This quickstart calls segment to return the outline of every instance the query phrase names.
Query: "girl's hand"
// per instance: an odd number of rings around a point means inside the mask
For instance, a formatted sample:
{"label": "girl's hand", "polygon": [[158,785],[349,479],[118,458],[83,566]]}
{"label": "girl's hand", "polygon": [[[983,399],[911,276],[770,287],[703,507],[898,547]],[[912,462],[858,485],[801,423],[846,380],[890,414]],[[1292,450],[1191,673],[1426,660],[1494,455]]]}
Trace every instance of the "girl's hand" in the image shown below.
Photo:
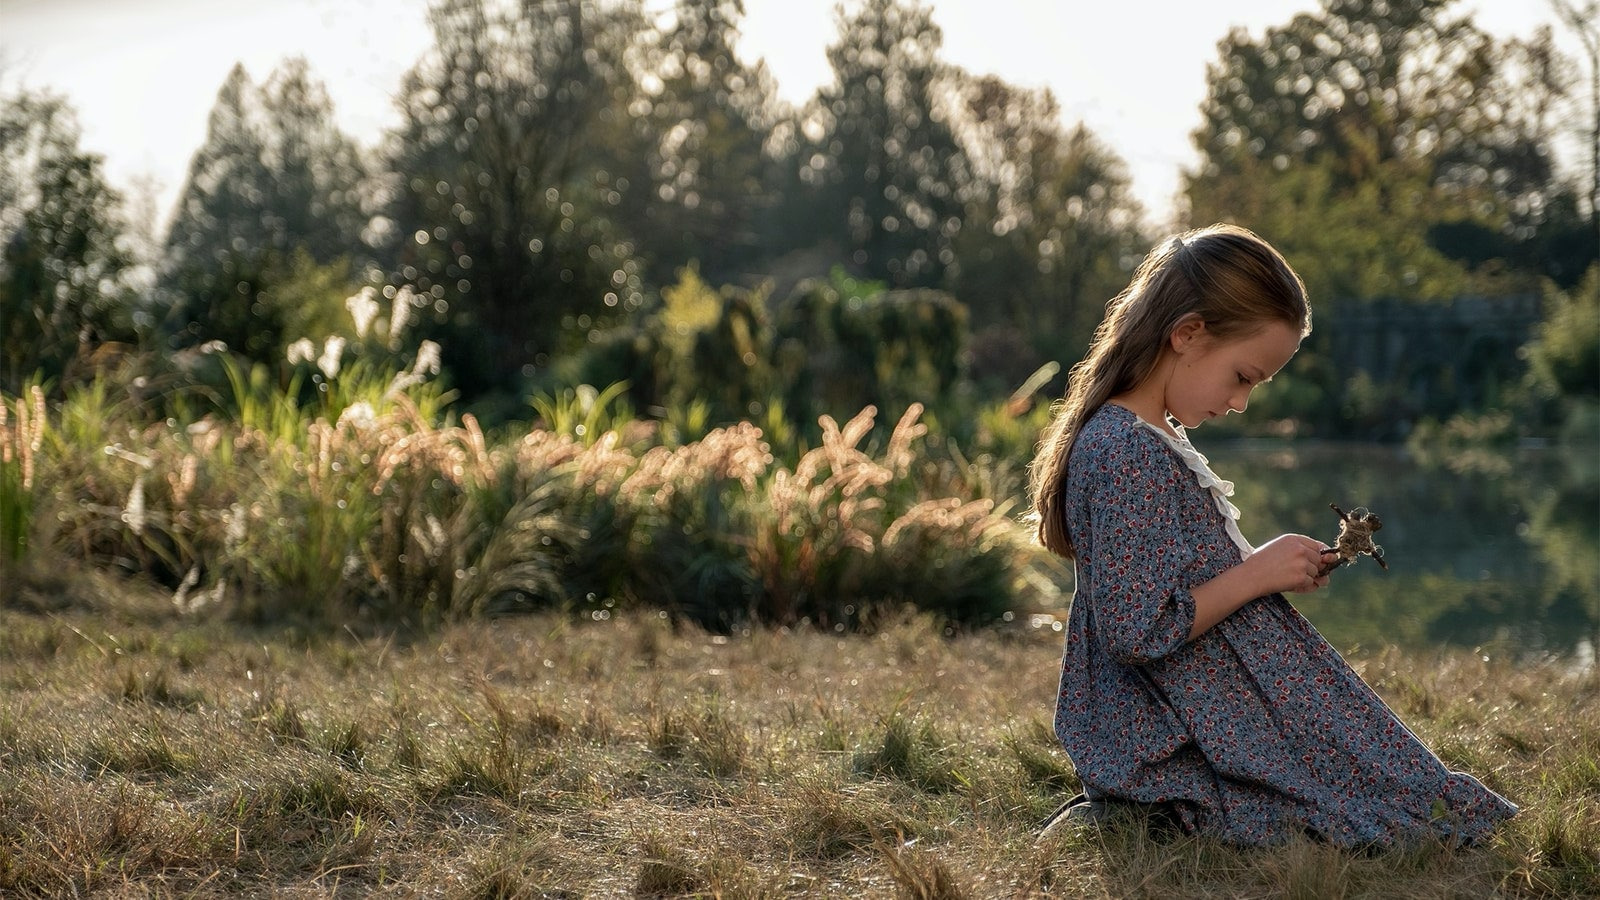
{"label": "girl's hand", "polygon": [[1285,534],[1258,548],[1241,566],[1250,570],[1260,588],[1262,596],[1273,593],[1310,593],[1329,584],[1329,578],[1319,574],[1329,554],[1335,552],[1322,542],[1304,535]]}

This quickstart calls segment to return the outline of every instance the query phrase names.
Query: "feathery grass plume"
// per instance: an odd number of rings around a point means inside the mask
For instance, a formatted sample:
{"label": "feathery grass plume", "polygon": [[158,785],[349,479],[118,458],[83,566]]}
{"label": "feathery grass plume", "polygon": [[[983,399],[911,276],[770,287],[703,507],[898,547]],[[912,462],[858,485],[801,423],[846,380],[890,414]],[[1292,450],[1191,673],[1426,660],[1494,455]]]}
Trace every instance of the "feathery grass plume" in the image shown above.
{"label": "feathery grass plume", "polygon": [[648,449],[617,489],[617,504],[632,524],[632,538],[626,545],[629,572],[633,573],[632,591],[708,627],[725,631],[759,613],[759,584],[741,544],[749,529],[751,510],[745,501],[767,472],[773,457],[760,429],[746,422],[732,427],[714,429],[701,440],[673,448],[658,446]]}
{"label": "feathery grass plume", "polygon": [[362,555],[363,538],[374,531],[379,519],[379,504],[372,490],[375,469],[371,456],[381,449],[368,433],[348,423],[343,428],[320,417],[306,424],[300,443],[276,448],[259,461],[264,483],[274,485],[272,493],[254,496],[251,510],[261,513],[247,533],[243,554],[251,560],[251,569],[272,594],[261,602],[288,610],[314,612],[325,604],[337,609],[366,592],[367,561]]}
{"label": "feathery grass plume", "polygon": [[534,433],[509,452],[491,448],[476,419],[467,414],[459,427],[433,428],[402,404],[412,419],[408,427],[389,441],[380,455],[377,491],[382,501],[382,526],[372,556],[380,567],[379,584],[394,608],[454,616],[502,613],[567,602],[567,564],[584,538],[571,507],[565,464],[583,452],[573,440],[540,441]]}
{"label": "feathery grass plume", "polygon": [[376,528],[365,537],[366,558],[370,562],[375,595],[390,611],[434,614],[449,613],[458,573],[466,567],[458,558],[459,517],[468,492],[487,476],[482,469],[492,465],[469,447],[464,430],[452,427],[437,428],[401,395],[370,426],[374,475],[369,490],[379,512]]}
{"label": "feathery grass plume", "polygon": [[927,434],[920,405],[912,404],[894,427],[883,450],[875,456],[858,446],[871,431],[876,410],[869,406],[842,427],[829,417],[820,419],[822,444],[801,456],[793,470],[777,469],[751,504],[760,511],[753,519],[745,546],[763,588],[761,618],[782,624],[807,619],[828,628],[870,627],[875,618],[908,603],[958,622],[992,621],[1013,605],[1033,558],[1016,525],[997,513],[992,500],[942,494],[950,484],[924,481],[912,473],[921,458],[916,443]]}
{"label": "feathery grass plume", "polygon": [[171,421],[149,422],[137,399],[102,378],[68,392],[57,410],[57,425],[44,455],[52,471],[50,490],[35,496],[50,512],[36,521],[43,526],[34,537],[53,550],[109,568],[135,571],[174,589],[199,558],[197,547],[208,525],[192,506],[196,493],[206,487],[200,461],[188,462],[183,430]]}
{"label": "feathery grass plume", "polygon": [[821,416],[822,445],[805,453],[791,472],[780,468],[767,483],[766,494],[755,502],[768,513],[754,523],[747,546],[752,568],[763,583],[761,619],[786,624],[808,617],[821,626],[843,625],[857,610],[861,565],[875,547],[874,534],[882,532],[875,515],[883,507],[883,498],[872,493],[893,481],[895,472],[873,460],[855,446],[870,431],[876,409],[868,406],[842,428],[829,416]]}
{"label": "feathery grass plume", "polygon": [[[7,398],[0,393],[0,568],[20,562],[28,551],[35,499],[34,493],[36,468],[48,422],[41,385],[33,384],[28,387],[28,397]],[[10,410],[15,411],[15,425],[10,422]]]}
{"label": "feathery grass plume", "polygon": [[[337,377],[313,377],[314,391],[301,394],[302,367],[281,387],[266,368],[221,361],[233,390],[230,415],[150,423],[148,410],[102,381],[68,393],[49,442],[51,516],[33,515],[39,539],[90,562],[136,569],[168,588],[176,606],[193,611],[230,596],[247,612],[341,617],[369,605],[419,619],[530,609],[541,604],[576,605],[604,615],[618,603],[644,603],[725,631],[749,621],[869,627],[875,612],[910,602],[959,621],[985,621],[1010,605],[1017,571],[1028,563],[990,500],[924,462],[922,407],[911,404],[880,448],[871,437],[876,410],[868,407],[842,425],[824,416],[820,442],[789,466],[778,465],[765,430],[747,421],[711,430],[697,441],[675,445],[666,430],[630,419],[620,388],[575,390],[541,401],[551,427],[534,429],[514,441],[491,441],[470,415],[451,425],[436,383],[399,383],[393,370],[359,351],[342,360]],[[432,372],[425,344],[409,374]]]}
{"label": "feathery grass plume", "polygon": [[[395,393],[392,373],[375,361],[359,356],[343,366],[340,376],[320,382],[317,403],[302,407],[294,379],[285,392],[273,389],[259,366],[246,375],[233,365],[227,366],[238,411],[233,467],[253,477],[238,485],[235,502],[220,505],[218,519],[227,522],[230,535],[241,534],[236,509],[246,512],[242,541],[232,541],[232,558],[243,562],[257,585],[260,609],[317,615],[382,598],[420,608],[439,600],[438,589],[415,598],[404,595],[408,584],[394,585],[385,580],[405,557],[402,541],[372,542],[374,533],[393,538],[394,511],[387,492],[401,464],[425,483],[427,492],[455,492],[475,459],[454,429],[436,430],[442,398],[431,382]],[[405,523],[408,531],[440,556],[439,525],[425,514]]]}
{"label": "feathery grass plume", "polygon": [[345,302],[346,309],[350,312],[358,341],[365,338],[368,330],[376,318],[379,310],[377,299],[377,290],[370,285],[363,287],[355,294],[347,298]]}

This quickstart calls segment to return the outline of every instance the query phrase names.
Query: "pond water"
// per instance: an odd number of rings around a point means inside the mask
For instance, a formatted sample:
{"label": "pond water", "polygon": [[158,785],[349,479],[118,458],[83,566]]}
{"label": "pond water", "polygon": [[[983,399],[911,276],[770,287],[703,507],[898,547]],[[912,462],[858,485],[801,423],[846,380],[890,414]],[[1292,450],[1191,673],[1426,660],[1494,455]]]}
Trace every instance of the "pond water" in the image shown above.
{"label": "pond water", "polygon": [[1332,541],[1339,527],[1331,502],[1347,510],[1366,505],[1385,523],[1375,537],[1385,550],[1387,572],[1369,558],[1334,572],[1329,589],[1295,599],[1295,604],[1336,647],[1347,652],[1393,644],[1407,649],[1476,648],[1487,654],[1558,657],[1584,668],[1593,667],[1600,640],[1600,456],[1593,447],[1526,449],[1500,453],[1478,452],[1424,463],[1397,446],[1296,443],[1208,442],[1198,433],[1196,442],[1221,477],[1235,481],[1242,531],[1256,544],[1290,530]]}

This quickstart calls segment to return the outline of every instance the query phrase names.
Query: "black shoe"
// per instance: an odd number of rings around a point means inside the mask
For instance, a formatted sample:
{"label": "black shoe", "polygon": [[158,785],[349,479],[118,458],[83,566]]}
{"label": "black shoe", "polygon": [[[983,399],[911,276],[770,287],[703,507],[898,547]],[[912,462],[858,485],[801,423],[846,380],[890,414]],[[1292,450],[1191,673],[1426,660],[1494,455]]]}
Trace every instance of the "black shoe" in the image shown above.
{"label": "black shoe", "polygon": [[1084,794],[1079,794],[1066,801],[1041,822],[1037,834],[1038,839],[1042,839],[1047,835],[1069,825],[1081,825],[1100,826],[1108,821],[1112,813],[1111,807],[1105,802],[1091,800]]}
{"label": "black shoe", "polygon": [[1089,800],[1085,794],[1079,794],[1060,806],[1040,824],[1036,840],[1042,840],[1048,835],[1068,827],[1083,827],[1104,828],[1110,826],[1143,823],[1151,837],[1163,841],[1183,834],[1181,822],[1174,810],[1165,804],[1149,804],[1117,799]]}

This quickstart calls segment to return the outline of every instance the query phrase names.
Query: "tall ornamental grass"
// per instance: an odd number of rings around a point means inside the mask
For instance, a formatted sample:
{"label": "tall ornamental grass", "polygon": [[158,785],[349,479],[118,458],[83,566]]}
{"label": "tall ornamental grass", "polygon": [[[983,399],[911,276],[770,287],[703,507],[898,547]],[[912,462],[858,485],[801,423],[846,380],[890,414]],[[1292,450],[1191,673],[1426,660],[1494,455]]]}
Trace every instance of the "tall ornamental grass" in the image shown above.
{"label": "tall ornamental grass", "polygon": [[1023,582],[1045,571],[992,481],[925,455],[921,406],[913,405],[882,441],[871,406],[842,425],[823,415],[820,445],[775,455],[762,428],[748,422],[707,430],[700,439],[681,443],[684,429],[635,419],[614,391],[581,391],[542,401],[539,426],[490,436],[467,414],[455,420],[421,357],[411,371],[396,373],[363,361],[314,376],[307,391],[303,368],[284,383],[264,369],[227,368],[233,396],[220,410],[153,421],[131,393],[110,379],[73,389],[53,411],[37,398],[7,398],[0,489],[6,502],[0,533],[10,565],[39,572],[66,558],[155,580],[186,610],[218,605],[257,618],[384,616],[416,622],[564,606],[601,619],[620,606],[654,607],[721,630],[752,621],[846,629],[871,625],[879,613],[910,604],[957,623],[992,622],[1016,607]]}
{"label": "tall ornamental grass", "polygon": [[17,564],[27,552],[34,501],[36,460],[41,450],[47,420],[43,393],[39,385],[30,386],[27,396],[9,399],[0,394],[0,572]]}

